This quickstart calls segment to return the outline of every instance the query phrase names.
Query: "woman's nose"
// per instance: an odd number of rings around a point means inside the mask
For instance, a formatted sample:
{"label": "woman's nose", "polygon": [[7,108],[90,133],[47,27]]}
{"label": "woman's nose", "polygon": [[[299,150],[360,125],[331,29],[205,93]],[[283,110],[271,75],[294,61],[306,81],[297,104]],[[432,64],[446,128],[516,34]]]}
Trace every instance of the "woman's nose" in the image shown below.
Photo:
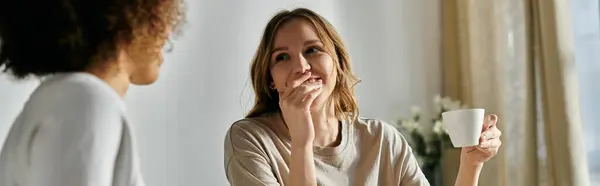
{"label": "woman's nose", "polygon": [[303,73],[310,70],[311,69],[311,65],[310,64],[302,54],[300,54],[296,59],[293,63],[294,63],[294,72],[297,73]]}

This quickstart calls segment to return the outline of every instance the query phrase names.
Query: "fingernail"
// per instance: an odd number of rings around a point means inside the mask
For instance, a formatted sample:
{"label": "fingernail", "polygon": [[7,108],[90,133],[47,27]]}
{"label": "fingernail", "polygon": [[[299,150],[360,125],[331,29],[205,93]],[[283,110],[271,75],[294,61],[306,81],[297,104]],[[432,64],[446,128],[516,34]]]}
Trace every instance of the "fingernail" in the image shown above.
{"label": "fingernail", "polygon": [[483,135],[484,140],[488,140],[490,137],[491,133],[489,132],[485,132]]}
{"label": "fingernail", "polygon": [[492,115],[489,116],[490,120],[494,121],[497,120],[497,116],[492,114]]}

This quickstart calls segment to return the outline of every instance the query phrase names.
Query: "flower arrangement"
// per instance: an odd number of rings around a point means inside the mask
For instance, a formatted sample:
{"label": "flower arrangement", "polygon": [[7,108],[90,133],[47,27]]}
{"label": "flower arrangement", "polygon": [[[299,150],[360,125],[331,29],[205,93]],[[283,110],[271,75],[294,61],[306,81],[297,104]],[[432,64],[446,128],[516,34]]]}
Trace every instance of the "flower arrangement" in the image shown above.
{"label": "flower arrangement", "polygon": [[419,107],[411,107],[411,117],[409,118],[400,119],[395,125],[397,129],[405,132],[411,140],[409,140],[411,146],[420,165],[424,167],[428,166],[432,168],[436,166],[440,163],[442,156],[442,152],[447,148],[453,148],[449,137],[442,121],[442,113],[448,111],[465,108],[460,101],[452,99],[448,97],[442,97],[438,95],[433,98],[435,114],[431,120],[424,120],[421,111]]}

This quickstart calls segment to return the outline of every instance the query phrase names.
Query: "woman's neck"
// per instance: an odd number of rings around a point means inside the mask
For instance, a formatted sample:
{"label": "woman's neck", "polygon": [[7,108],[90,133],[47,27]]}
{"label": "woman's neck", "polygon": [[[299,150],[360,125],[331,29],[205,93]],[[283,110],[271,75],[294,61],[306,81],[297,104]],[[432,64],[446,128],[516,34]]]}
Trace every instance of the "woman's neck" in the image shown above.
{"label": "woman's neck", "polygon": [[126,65],[128,58],[124,52],[120,52],[116,60],[107,61],[103,63],[96,63],[99,64],[87,69],[85,72],[89,73],[95,76],[104,81],[118,93],[122,98],[125,95],[131,82],[130,81],[130,74],[128,69]]}
{"label": "woman's neck", "polygon": [[341,140],[340,133],[340,122],[335,114],[334,105],[330,104],[331,105],[317,111],[311,113],[314,128],[315,136],[313,144],[314,146],[325,147],[337,146]]}
{"label": "woman's neck", "polygon": [[113,74],[95,73],[92,71],[88,71],[88,73],[90,73],[96,76],[107,83],[110,87],[116,91],[120,97],[124,97],[129,87],[130,83],[130,81],[128,75],[119,73],[117,74]]}

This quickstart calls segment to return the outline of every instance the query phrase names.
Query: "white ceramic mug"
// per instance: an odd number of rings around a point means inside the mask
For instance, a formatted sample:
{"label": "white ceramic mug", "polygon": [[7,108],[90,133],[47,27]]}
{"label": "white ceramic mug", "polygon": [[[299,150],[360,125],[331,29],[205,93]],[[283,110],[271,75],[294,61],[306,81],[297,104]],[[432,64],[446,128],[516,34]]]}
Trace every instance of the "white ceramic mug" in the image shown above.
{"label": "white ceramic mug", "polygon": [[442,113],[443,123],[454,147],[464,147],[475,146],[479,144],[479,141],[483,127],[483,125],[485,114],[485,109],[476,108],[478,109],[465,109],[455,110],[449,111]]}

